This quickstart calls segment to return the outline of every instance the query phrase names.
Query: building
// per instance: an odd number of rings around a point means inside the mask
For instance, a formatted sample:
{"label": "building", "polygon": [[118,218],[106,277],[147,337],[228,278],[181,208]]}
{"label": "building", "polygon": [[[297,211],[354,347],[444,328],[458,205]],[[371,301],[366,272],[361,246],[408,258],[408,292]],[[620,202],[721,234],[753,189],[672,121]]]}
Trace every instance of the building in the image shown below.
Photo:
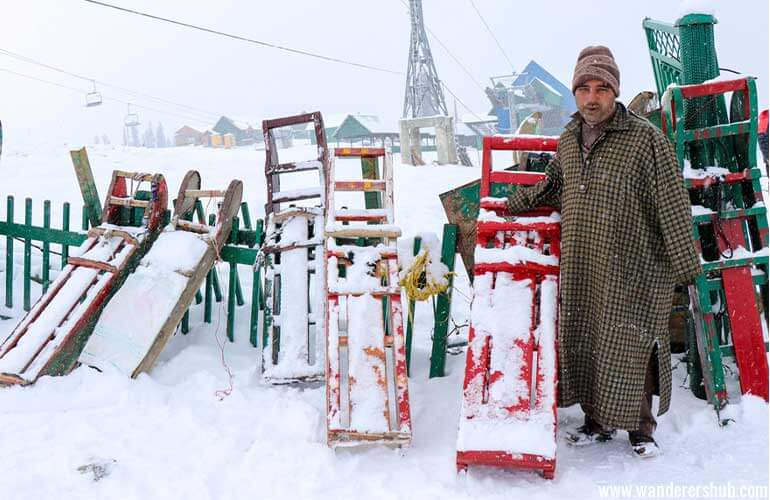
{"label": "building", "polygon": [[254,128],[249,124],[235,121],[223,115],[217,122],[212,129],[215,132],[222,135],[230,133],[235,137],[236,144],[240,146],[252,144],[263,141],[262,131]]}
{"label": "building", "polygon": [[349,114],[345,117],[331,137],[327,136],[327,141],[352,145],[356,144],[361,146],[380,147],[393,146],[399,143],[399,132],[397,124],[387,124],[381,121],[379,117],[372,115]]}
{"label": "building", "polygon": [[485,90],[494,107],[491,113],[498,117],[497,133],[514,133],[522,122],[535,112],[541,112],[543,121],[541,133],[545,135],[559,135],[570,118],[571,114],[577,110],[574,98],[570,89],[563,84],[535,61],[530,61],[521,73],[491,78],[493,86]]}
{"label": "building", "polygon": [[[327,143],[331,143],[334,141],[333,137],[339,127],[350,114],[324,114],[323,117],[324,127]],[[316,144],[315,136],[314,125],[312,122],[306,124],[306,133],[312,144]]]}
{"label": "building", "polygon": [[192,145],[199,144],[201,139],[201,132],[191,127],[187,126],[184,126],[175,132],[174,138],[174,142],[175,146],[179,146]]}
{"label": "building", "polygon": [[222,139],[222,135],[209,129],[201,133],[200,140],[200,144],[207,147],[220,147],[223,141]]}

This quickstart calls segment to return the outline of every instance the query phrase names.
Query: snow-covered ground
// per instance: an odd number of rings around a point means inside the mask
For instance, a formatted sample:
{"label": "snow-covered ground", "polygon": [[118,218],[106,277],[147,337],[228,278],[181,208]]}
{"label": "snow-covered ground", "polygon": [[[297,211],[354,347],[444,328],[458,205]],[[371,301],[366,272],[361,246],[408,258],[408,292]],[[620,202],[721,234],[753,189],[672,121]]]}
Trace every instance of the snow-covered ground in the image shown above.
{"label": "snow-covered ground", "polygon": [[[432,318],[430,305],[418,304],[410,394],[414,436],[411,448],[400,450],[377,447],[332,451],[324,444],[324,388],[273,387],[263,384],[259,375],[259,352],[248,344],[249,304],[236,310],[236,343],[224,343],[224,361],[219,346],[225,336],[225,306],[217,303],[212,325],[202,324],[202,306],[192,308],[190,334],[174,336],[151,374],[130,380],[120,375],[81,368],[66,377],[42,378],[33,386],[0,389],[0,499],[92,499],[401,498],[613,498],[638,498],[647,490],[607,490],[606,486],[637,488],[659,487],[657,499],[674,495],[674,487],[701,486],[700,497],[716,492],[752,493],[746,487],[768,487],[768,404],[748,396],[722,414],[734,421],[720,429],[714,411],[687,390],[685,365],[676,354],[672,409],[659,419],[658,438],[664,453],[657,458],[643,461],[631,455],[625,432],[609,443],[582,449],[568,448],[561,439],[564,430],[582,422],[579,408],[560,409],[556,480],[546,481],[536,474],[477,468],[458,476],[454,464],[464,356],[449,356],[445,378],[428,379]],[[231,178],[240,178],[254,217],[262,217],[265,198],[264,153],[253,149],[217,150],[192,147],[152,150],[99,146],[88,148],[97,183],[103,194],[113,168],[164,173],[173,197],[186,170],[200,170],[204,187],[225,187]],[[0,196],[15,195],[17,220],[23,212],[21,200],[28,195],[35,200],[34,221],[42,220],[42,199],[52,200],[54,227],[59,227],[61,201],[80,204],[80,196],[66,146],[22,152],[7,148],[0,163]],[[452,166],[403,167],[395,155],[396,220],[406,237],[425,232],[440,234],[445,218],[437,194],[478,177],[478,169]],[[461,325],[469,317],[469,284],[458,257],[453,308],[454,321]],[[4,338],[20,318],[21,286],[16,287],[14,319],[0,321],[0,338]],[[281,152],[289,159],[307,158],[308,146]],[[250,297],[249,268],[241,269],[244,297]],[[229,387],[226,365],[233,374],[232,393],[221,400],[218,392]],[[5,201],[0,199],[0,220],[5,220]],[[73,210],[73,227],[78,227],[79,210]],[[33,250],[33,263],[39,266],[39,254]],[[21,267],[14,271],[20,286]]]}

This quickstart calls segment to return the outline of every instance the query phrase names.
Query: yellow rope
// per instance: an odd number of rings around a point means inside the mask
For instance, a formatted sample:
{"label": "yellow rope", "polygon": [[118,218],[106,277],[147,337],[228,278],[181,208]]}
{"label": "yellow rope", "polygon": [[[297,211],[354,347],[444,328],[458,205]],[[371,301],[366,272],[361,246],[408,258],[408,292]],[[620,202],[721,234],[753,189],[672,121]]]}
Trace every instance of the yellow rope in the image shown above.
{"label": "yellow rope", "polygon": [[409,299],[416,301],[425,301],[430,298],[446,291],[448,287],[448,280],[443,284],[436,283],[428,279],[427,267],[429,256],[427,251],[422,251],[414,260],[411,267],[399,283]]}

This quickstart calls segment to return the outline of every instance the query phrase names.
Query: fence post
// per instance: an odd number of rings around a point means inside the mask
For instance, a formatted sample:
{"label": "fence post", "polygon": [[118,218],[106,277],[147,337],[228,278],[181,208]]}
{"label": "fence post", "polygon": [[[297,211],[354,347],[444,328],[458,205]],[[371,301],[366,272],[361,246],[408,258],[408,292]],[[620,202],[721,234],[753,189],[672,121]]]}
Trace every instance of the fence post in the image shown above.
{"label": "fence post", "polygon": [[[24,239],[23,270],[23,307],[25,311],[29,311],[31,308],[31,240],[27,232]],[[27,228],[32,225],[32,198],[25,198],[25,214],[24,223]]]}
{"label": "fence post", "polygon": [[[212,282],[215,300],[217,302],[221,302],[223,298],[218,274],[215,267],[211,270],[212,278]],[[214,226],[216,222],[216,218],[215,214],[209,214],[209,225]]]}
{"label": "fence post", "polygon": [[[9,235],[6,239],[6,292],[5,305],[8,309],[13,307],[13,237]],[[14,223],[14,197],[9,195],[7,198],[7,212],[6,219],[9,226]]]}
{"label": "fence post", "polygon": [[101,221],[102,210],[91,168],[85,146],[79,150],[74,150],[70,151],[71,157],[84,202],[86,216],[90,222],[92,227],[98,226]]}
{"label": "fence post", "polygon": [[442,253],[441,260],[447,267],[450,272],[448,279],[449,286],[446,291],[438,295],[434,323],[434,334],[430,364],[430,370],[429,377],[443,377],[445,372],[448,326],[451,310],[451,303],[456,246],[457,232],[458,226],[454,224],[445,224],[442,239]]}
{"label": "fence post", "polygon": [[[227,336],[231,343],[234,341],[234,327],[236,294],[237,272],[237,260],[229,261],[229,283],[228,290],[227,313]],[[232,227],[230,235],[230,243],[237,243],[237,236],[239,225],[239,219],[237,216],[232,218]]]}
{"label": "fence post", "polygon": [[[250,324],[250,341],[253,347],[258,347],[258,316],[261,299],[261,266],[256,265],[253,271],[252,294],[252,300]],[[257,245],[261,246],[262,238],[263,220],[257,219],[255,228]]]}
{"label": "fence post", "polygon": [[[69,231],[70,227],[70,205],[68,202],[64,202],[63,206],[62,231]],[[67,264],[69,250],[68,249],[68,245],[62,243],[61,248],[61,269],[63,269]]]}
{"label": "fence post", "polygon": [[[42,285],[42,292],[44,293],[48,290],[49,284],[50,249],[50,244],[47,240],[43,242],[42,269],[41,273]],[[44,200],[43,228],[47,230],[50,229],[51,204],[50,200]]]}
{"label": "fence post", "polygon": [[[411,297],[408,302],[407,330],[405,344],[406,342],[406,354],[407,376],[411,376],[410,366],[413,338],[413,331],[415,307],[415,302]],[[419,253],[421,246],[421,237],[417,235],[414,239],[413,248],[413,255],[415,256]]]}

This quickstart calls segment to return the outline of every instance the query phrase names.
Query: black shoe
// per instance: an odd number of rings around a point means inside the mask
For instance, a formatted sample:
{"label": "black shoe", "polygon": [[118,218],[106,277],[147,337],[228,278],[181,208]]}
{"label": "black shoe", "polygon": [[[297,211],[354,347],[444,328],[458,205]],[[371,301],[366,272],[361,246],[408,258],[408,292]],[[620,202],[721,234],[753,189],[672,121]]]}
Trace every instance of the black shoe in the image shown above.
{"label": "black shoe", "polygon": [[598,442],[600,443],[610,441],[615,435],[617,431],[614,429],[602,429],[598,430],[591,426],[585,424],[575,429],[567,432],[565,438],[567,444],[578,447],[593,444]]}
{"label": "black shoe", "polygon": [[633,431],[629,433],[629,439],[635,456],[642,458],[650,458],[659,455],[661,452],[660,448],[655,440],[651,437],[638,432]]}

